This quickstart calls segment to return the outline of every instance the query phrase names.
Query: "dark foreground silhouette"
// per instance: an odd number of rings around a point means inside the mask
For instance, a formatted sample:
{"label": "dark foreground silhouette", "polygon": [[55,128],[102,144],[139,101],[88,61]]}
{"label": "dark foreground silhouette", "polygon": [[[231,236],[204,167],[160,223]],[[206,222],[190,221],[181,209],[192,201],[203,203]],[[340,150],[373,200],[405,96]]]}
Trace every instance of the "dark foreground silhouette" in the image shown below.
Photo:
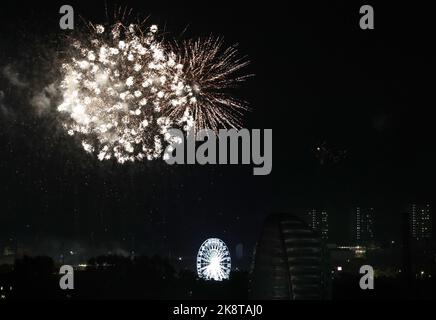
{"label": "dark foreground silhouette", "polygon": [[[25,257],[16,260],[13,266],[0,266],[0,283],[3,299],[53,299],[57,300],[72,299],[143,299],[164,300],[168,299],[195,300],[210,299],[241,300],[250,299],[252,295],[251,289],[252,277],[249,272],[239,271],[233,271],[229,280],[218,282],[198,279],[196,273],[190,270],[177,270],[166,260],[156,256],[150,258],[143,256],[132,258],[117,256],[101,256],[89,260],[86,266],[76,267],[74,273],[74,290],[61,290],[59,284],[60,277],[59,268],[50,257]],[[332,299],[434,299],[436,295],[436,281],[432,278],[424,280],[420,279],[410,282],[405,281],[401,278],[391,277],[375,277],[375,290],[361,290],[359,286],[359,276],[345,273],[332,279]]]}

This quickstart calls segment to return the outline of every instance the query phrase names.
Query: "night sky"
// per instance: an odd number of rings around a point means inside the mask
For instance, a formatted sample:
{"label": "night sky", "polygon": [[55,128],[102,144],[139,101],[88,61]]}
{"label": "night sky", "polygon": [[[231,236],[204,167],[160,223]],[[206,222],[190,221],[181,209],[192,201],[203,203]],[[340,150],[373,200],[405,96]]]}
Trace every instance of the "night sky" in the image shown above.
{"label": "night sky", "polygon": [[[176,4],[145,1],[117,1],[117,5],[128,6],[174,35],[184,32],[184,37],[195,37],[213,34],[223,36],[227,45],[239,43],[239,52],[251,60],[246,72],[256,74],[237,91],[238,96],[250,102],[252,110],[245,115],[245,128],[273,128],[273,170],[270,176],[252,176],[252,165],[218,166],[181,165],[172,167],[161,161],[119,165],[109,161],[101,163],[84,152],[81,146],[63,132],[52,113],[37,113],[27,104],[28,98],[56,72],[50,60],[54,52],[63,50],[60,39],[65,32],[58,28],[60,1],[43,4],[2,3],[0,11],[0,152],[0,244],[15,239],[35,252],[54,254],[73,249],[85,255],[112,250],[192,257],[205,238],[218,237],[224,240],[233,252],[237,244],[243,243],[246,258],[237,263],[246,266],[266,215],[278,211],[300,212],[310,208],[325,208],[329,212],[332,241],[345,242],[349,240],[349,216],[353,206],[376,207],[376,236],[382,240],[398,236],[399,214],[412,202],[433,204],[435,149],[434,137],[435,71],[434,33],[429,10],[419,6],[405,8],[375,5],[375,30],[364,31],[359,28],[359,7],[367,3],[345,4],[338,2],[286,6],[269,2],[264,4],[225,2],[180,3]],[[105,22],[105,1],[81,2],[69,1],[77,14],[95,22]],[[4,69],[7,65],[15,70],[22,85],[6,80]],[[334,159],[316,152],[319,146],[338,157]]]}

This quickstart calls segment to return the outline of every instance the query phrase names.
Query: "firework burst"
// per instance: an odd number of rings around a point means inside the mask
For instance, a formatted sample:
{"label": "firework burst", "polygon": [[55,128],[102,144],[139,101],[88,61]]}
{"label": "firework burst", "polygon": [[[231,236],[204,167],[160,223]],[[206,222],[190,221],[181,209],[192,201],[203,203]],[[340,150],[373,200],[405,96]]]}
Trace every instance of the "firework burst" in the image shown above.
{"label": "firework burst", "polygon": [[63,100],[57,110],[64,115],[63,126],[68,134],[78,136],[85,150],[96,155],[101,160],[114,158],[120,163],[138,160],[165,157],[164,148],[169,144],[179,142],[169,132],[169,128],[181,128],[185,130],[209,128],[216,130],[220,127],[239,127],[241,113],[248,108],[245,104],[223,92],[247,78],[234,76],[238,70],[246,66],[247,61],[238,58],[236,48],[223,49],[222,39],[207,38],[203,40],[187,41],[179,45],[169,45],[158,39],[158,28],[155,24],[146,29],[140,24],[131,24],[127,27],[119,22],[109,27],[89,24],[92,32],[70,39],[71,48],[68,53],[68,57],[62,66],[63,78],[61,85]]}
{"label": "firework burst", "polygon": [[[184,41],[181,46],[176,43],[174,52],[177,52],[178,63],[183,66],[183,77],[185,82],[189,85],[193,92],[193,96],[190,100],[190,104],[195,122],[195,126],[197,130],[206,128],[210,128],[216,131],[221,127],[229,127],[237,129],[241,127],[241,117],[244,111],[248,110],[247,103],[233,97],[226,92],[229,89],[236,88],[239,84],[247,79],[251,75],[237,76],[237,72],[246,66],[249,62],[245,57],[239,58],[236,45],[225,49],[222,38],[209,37],[200,39]],[[185,109],[183,105],[173,105],[169,110],[169,117],[176,116],[184,113]]]}

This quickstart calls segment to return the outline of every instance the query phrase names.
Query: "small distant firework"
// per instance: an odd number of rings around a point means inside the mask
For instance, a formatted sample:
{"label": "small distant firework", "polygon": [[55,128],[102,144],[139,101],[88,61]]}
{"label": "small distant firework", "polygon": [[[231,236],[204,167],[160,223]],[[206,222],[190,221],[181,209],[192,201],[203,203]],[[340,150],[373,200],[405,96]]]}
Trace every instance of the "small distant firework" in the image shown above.
{"label": "small distant firework", "polygon": [[157,38],[158,28],[155,24],[146,29],[140,24],[132,24],[125,26],[119,22],[109,27],[90,24],[90,32],[71,39],[71,49],[68,53],[68,57],[62,67],[63,75],[61,86],[63,101],[58,107],[58,111],[64,114],[63,126],[69,134],[79,136],[84,150],[94,154],[101,160],[114,158],[120,163],[145,159],[150,160],[166,156],[164,152],[166,145],[178,142],[176,137],[171,136],[168,130],[177,127],[185,130],[209,128],[216,130],[220,127],[240,128],[240,118],[247,105],[227,94],[225,90],[233,87],[247,77],[236,77],[236,72],[247,65],[245,58],[238,58],[236,48],[232,47],[223,50],[222,40],[213,38],[185,41],[181,45],[167,44]]}
{"label": "small distant firework", "polygon": [[345,159],[347,155],[347,150],[338,150],[334,149],[329,146],[328,146],[326,142],[323,142],[323,143],[317,146],[314,151],[316,157],[321,165],[323,165],[326,163],[337,163]]}

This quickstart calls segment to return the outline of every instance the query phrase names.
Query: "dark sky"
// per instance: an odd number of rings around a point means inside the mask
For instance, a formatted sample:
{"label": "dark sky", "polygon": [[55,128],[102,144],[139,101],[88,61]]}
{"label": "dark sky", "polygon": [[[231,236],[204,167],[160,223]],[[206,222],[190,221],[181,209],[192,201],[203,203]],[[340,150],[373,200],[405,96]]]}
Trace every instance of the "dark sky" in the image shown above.
{"label": "dark sky", "polygon": [[[64,250],[72,240],[86,247],[105,248],[110,245],[176,255],[193,255],[203,240],[213,236],[220,237],[233,249],[239,243],[243,243],[249,254],[259,234],[262,220],[268,213],[280,210],[297,211],[313,207],[329,210],[334,241],[347,240],[349,212],[355,205],[375,207],[378,232],[381,238],[395,236],[399,221],[396,216],[412,201],[433,203],[435,144],[433,139],[435,71],[434,33],[429,9],[411,4],[406,8],[398,6],[375,6],[375,31],[361,31],[358,26],[360,5],[367,3],[346,4],[341,2],[293,4],[242,2],[183,2],[117,1],[119,5],[127,5],[143,16],[150,15],[150,23],[156,23],[177,35],[188,26],[185,36],[223,35],[227,44],[239,43],[239,50],[252,61],[246,71],[257,74],[238,91],[238,95],[251,103],[252,110],[245,118],[245,128],[273,128],[273,171],[269,177],[252,176],[252,166],[170,166],[159,162],[120,166],[109,163],[102,164],[88,156],[57,128],[55,121],[31,113],[28,106],[20,102],[25,92],[19,93],[0,77],[0,90],[5,93],[1,102],[13,109],[0,120],[0,242],[10,238],[19,238],[55,250]],[[0,5],[0,67],[10,64],[17,66],[21,76],[33,79],[45,78],[39,61],[50,68],[49,55],[39,52],[42,43],[52,51],[61,50],[58,38],[64,32],[58,28],[59,8],[64,2],[26,4],[17,2]],[[77,13],[92,21],[105,22],[104,1],[69,1]],[[346,156],[336,161],[325,161],[322,165],[314,152],[324,142],[333,153],[346,149]]]}

